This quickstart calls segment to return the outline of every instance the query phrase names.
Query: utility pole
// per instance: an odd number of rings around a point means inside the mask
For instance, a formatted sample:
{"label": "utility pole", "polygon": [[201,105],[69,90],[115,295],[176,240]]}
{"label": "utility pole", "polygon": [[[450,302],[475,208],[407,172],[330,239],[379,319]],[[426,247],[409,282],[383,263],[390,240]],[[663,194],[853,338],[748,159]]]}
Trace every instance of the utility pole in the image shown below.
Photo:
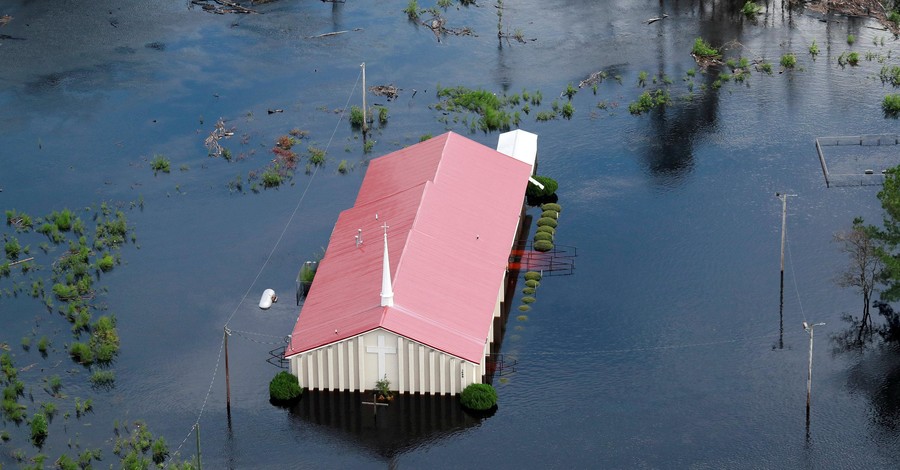
{"label": "utility pole", "polygon": [[814,327],[825,325],[825,323],[808,324],[805,320],[802,324],[804,329],[809,333],[810,342],[809,345],[809,364],[808,369],[807,392],[806,412],[807,416],[807,422],[809,421],[810,409],[811,385],[812,362]]}
{"label": "utility pole", "polygon": [[231,333],[229,329],[225,325],[224,330],[224,338],[225,360],[226,385],[227,413],[230,422],[230,380],[229,367],[228,344],[228,338]]}
{"label": "utility pole", "polygon": [[784,258],[786,230],[786,209],[787,197],[795,197],[795,194],[776,193],[775,196],[781,199],[783,206],[782,217],[781,240],[781,257],[780,280],[780,308],[779,310],[780,324],[779,349],[783,349],[783,317],[784,295]]}
{"label": "utility pole", "polygon": [[365,65],[364,61],[360,66],[362,70],[362,103],[363,119],[362,130],[365,141],[365,137],[367,130],[367,115],[366,92],[366,84]]}

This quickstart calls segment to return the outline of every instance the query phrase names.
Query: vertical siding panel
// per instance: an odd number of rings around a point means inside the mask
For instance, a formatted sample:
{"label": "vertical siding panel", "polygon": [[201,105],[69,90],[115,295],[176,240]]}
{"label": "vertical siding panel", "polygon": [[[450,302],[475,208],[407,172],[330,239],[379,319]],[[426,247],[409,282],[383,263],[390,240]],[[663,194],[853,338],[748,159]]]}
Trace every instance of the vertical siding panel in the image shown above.
{"label": "vertical siding panel", "polygon": [[450,358],[450,394],[455,396],[457,387],[456,386],[458,379],[459,381],[458,375],[459,373],[457,369],[457,358]]}
{"label": "vertical siding panel", "polygon": [[354,344],[352,339],[347,342],[348,374],[349,390],[352,391],[358,390],[356,372],[356,358],[354,355]]}
{"label": "vertical siding panel", "polygon": [[409,364],[408,368],[409,376],[409,389],[411,394],[418,392],[419,388],[416,383],[415,374],[416,369],[415,360],[414,349],[414,345],[411,341],[407,343],[408,360]]}
{"label": "vertical siding panel", "polygon": [[307,363],[306,371],[307,371],[307,385],[308,390],[314,390],[315,388],[314,373],[313,358],[311,353],[304,353],[303,357]]}
{"label": "vertical siding panel", "polygon": [[327,379],[327,387],[329,391],[333,391],[335,387],[335,377],[334,344],[327,347],[326,355],[328,363],[327,372],[328,372]]}
{"label": "vertical siding panel", "polygon": [[448,393],[446,381],[447,377],[446,376],[446,363],[447,355],[442,353],[439,360],[440,366],[440,378],[439,382],[440,386],[440,393],[444,394]]}
{"label": "vertical siding panel", "polygon": [[431,395],[435,395],[435,352],[433,349],[429,351],[429,392]]}
{"label": "vertical siding panel", "polygon": [[405,390],[405,371],[404,366],[405,364],[404,357],[403,338],[399,336],[397,338],[397,344],[396,351],[397,349],[398,373],[398,391],[401,395]]}
{"label": "vertical siding panel", "polygon": [[315,351],[317,363],[317,389],[321,390],[325,389],[324,377],[324,373],[323,358],[324,354],[322,348]]}
{"label": "vertical siding panel", "polygon": [[345,356],[344,351],[346,346],[346,342],[341,342],[337,343],[338,367],[338,390],[342,391],[345,390]]}
{"label": "vertical siding panel", "polygon": [[357,340],[358,373],[359,378],[359,382],[358,386],[360,391],[366,390],[368,385],[366,383],[365,368],[365,348],[363,336],[359,336]]}
{"label": "vertical siding panel", "polygon": [[418,388],[420,393],[425,393],[425,349],[423,345],[419,345],[418,350],[418,375],[419,379],[418,382],[419,386]]}

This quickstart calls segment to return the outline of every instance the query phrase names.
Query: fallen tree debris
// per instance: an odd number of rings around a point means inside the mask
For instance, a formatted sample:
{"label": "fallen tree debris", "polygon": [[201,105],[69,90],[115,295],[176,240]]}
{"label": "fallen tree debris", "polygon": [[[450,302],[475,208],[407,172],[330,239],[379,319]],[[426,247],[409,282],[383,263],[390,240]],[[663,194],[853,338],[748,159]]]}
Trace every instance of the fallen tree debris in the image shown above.
{"label": "fallen tree debris", "polygon": [[224,149],[219,143],[219,139],[230,137],[234,135],[234,128],[226,130],[223,119],[221,117],[216,123],[214,129],[205,140],[205,146],[207,147],[209,156],[218,157],[222,155]]}
{"label": "fallen tree debris", "polygon": [[386,97],[388,101],[395,99],[399,96],[399,90],[396,86],[392,85],[378,85],[369,87],[369,90],[373,95]]}
{"label": "fallen tree debris", "polygon": [[583,88],[586,86],[591,86],[600,83],[608,77],[608,73],[604,71],[593,72],[587,79],[581,80],[578,87]]}
{"label": "fallen tree debris", "polygon": [[0,27],[4,26],[10,22],[13,18],[13,17],[7,14],[7,15],[0,16]]}
{"label": "fallen tree debris", "polygon": [[362,31],[362,28],[355,28],[351,30],[338,31],[325,33],[313,36],[307,36],[306,39],[312,39],[328,37],[334,36],[342,34],[353,31]]}
{"label": "fallen tree debris", "polygon": [[212,13],[219,14],[233,13],[238,14],[258,14],[259,12],[243,6],[235,2],[228,0],[191,0],[191,4],[199,6],[205,11]]}
{"label": "fallen tree debris", "polygon": [[648,25],[658,21],[660,21],[666,18],[668,18],[669,15],[668,14],[664,14],[660,17],[657,17],[648,19],[647,22]]}

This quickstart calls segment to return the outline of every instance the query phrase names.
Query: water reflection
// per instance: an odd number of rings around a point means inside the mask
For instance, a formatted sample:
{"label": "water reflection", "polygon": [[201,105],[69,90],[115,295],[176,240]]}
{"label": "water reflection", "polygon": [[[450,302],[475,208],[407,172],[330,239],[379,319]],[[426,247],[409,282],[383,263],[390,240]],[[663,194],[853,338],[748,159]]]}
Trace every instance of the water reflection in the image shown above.
{"label": "water reflection", "polygon": [[371,396],[357,392],[327,392],[313,391],[304,394],[302,399],[290,408],[291,415],[298,420],[297,425],[309,423],[321,426],[343,439],[351,440],[357,448],[364,449],[384,458],[391,459],[405,452],[431,443],[480,424],[486,418],[472,416],[464,411],[457,397],[400,395],[395,397],[388,406],[379,406],[376,413],[373,406],[362,403],[373,401]]}

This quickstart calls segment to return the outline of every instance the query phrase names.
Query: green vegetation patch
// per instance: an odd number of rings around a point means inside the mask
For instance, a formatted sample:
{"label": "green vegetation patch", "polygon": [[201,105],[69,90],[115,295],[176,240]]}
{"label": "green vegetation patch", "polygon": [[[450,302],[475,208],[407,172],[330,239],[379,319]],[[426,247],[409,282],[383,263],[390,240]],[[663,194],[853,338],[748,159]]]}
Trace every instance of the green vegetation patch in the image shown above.
{"label": "green vegetation patch", "polygon": [[538,232],[534,234],[533,240],[536,241],[543,240],[552,241],[554,237],[553,235],[547,232]]}
{"label": "green vegetation patch", "polygon": [[692,50],[692,54],[698,57],[703,58],[712,59],[716,59],[722,57],[718,49],[714,48],[704,40],[701,38],[696,38]]}
{"label": "green vegetation patch", "polygon": [[558,213],[561,212],[561,205],[557,203],[546,203],[541,205],[541,210],[544,211],[550,211],[550,210],[554,211]]}
{"label": "green vegetation patch", "polygon": [[524,278],[527,280],[533,280],[540,281],[542,277],[541,273],[536,271],[529,271],[525,273]]}
{"label": "green vegetation patch", "polygon": [[554,245],[551,241],[545,240],[538,240],[533,243],[533,247],[535,251],[542,252],[547,252],[553,250]]}
{"label": "green vegetation patch", "polygon": [[884,114],[888,117],[897,118],[900,114],[900,94],[890,94],[886,95],[882,103],[882,107]]}
{"label": "green vegetation patch", "polygon": [[529,181],[526,191],[526,196],[530,198],[539,198],[551,196],[558,190],[558,182],[552,178],[546,176],[536,175],[531,178],[543,184],[544,188],[542,189],[533,183]]}
{"label": "green vegetation patch", "polygon": [[557,220],[552,218],[546,217],[542,218],[540,218],[537,222],[538,227],[539,226],[550,226],[556,228],[558,224]]}
{"label": "green vegetation patch", "polygon": [[171,169],[171,163],[165,156],[157,154],[153,158],[150,163],[150,166],[153,171],[155,176],[158,172],[170,173]]}

